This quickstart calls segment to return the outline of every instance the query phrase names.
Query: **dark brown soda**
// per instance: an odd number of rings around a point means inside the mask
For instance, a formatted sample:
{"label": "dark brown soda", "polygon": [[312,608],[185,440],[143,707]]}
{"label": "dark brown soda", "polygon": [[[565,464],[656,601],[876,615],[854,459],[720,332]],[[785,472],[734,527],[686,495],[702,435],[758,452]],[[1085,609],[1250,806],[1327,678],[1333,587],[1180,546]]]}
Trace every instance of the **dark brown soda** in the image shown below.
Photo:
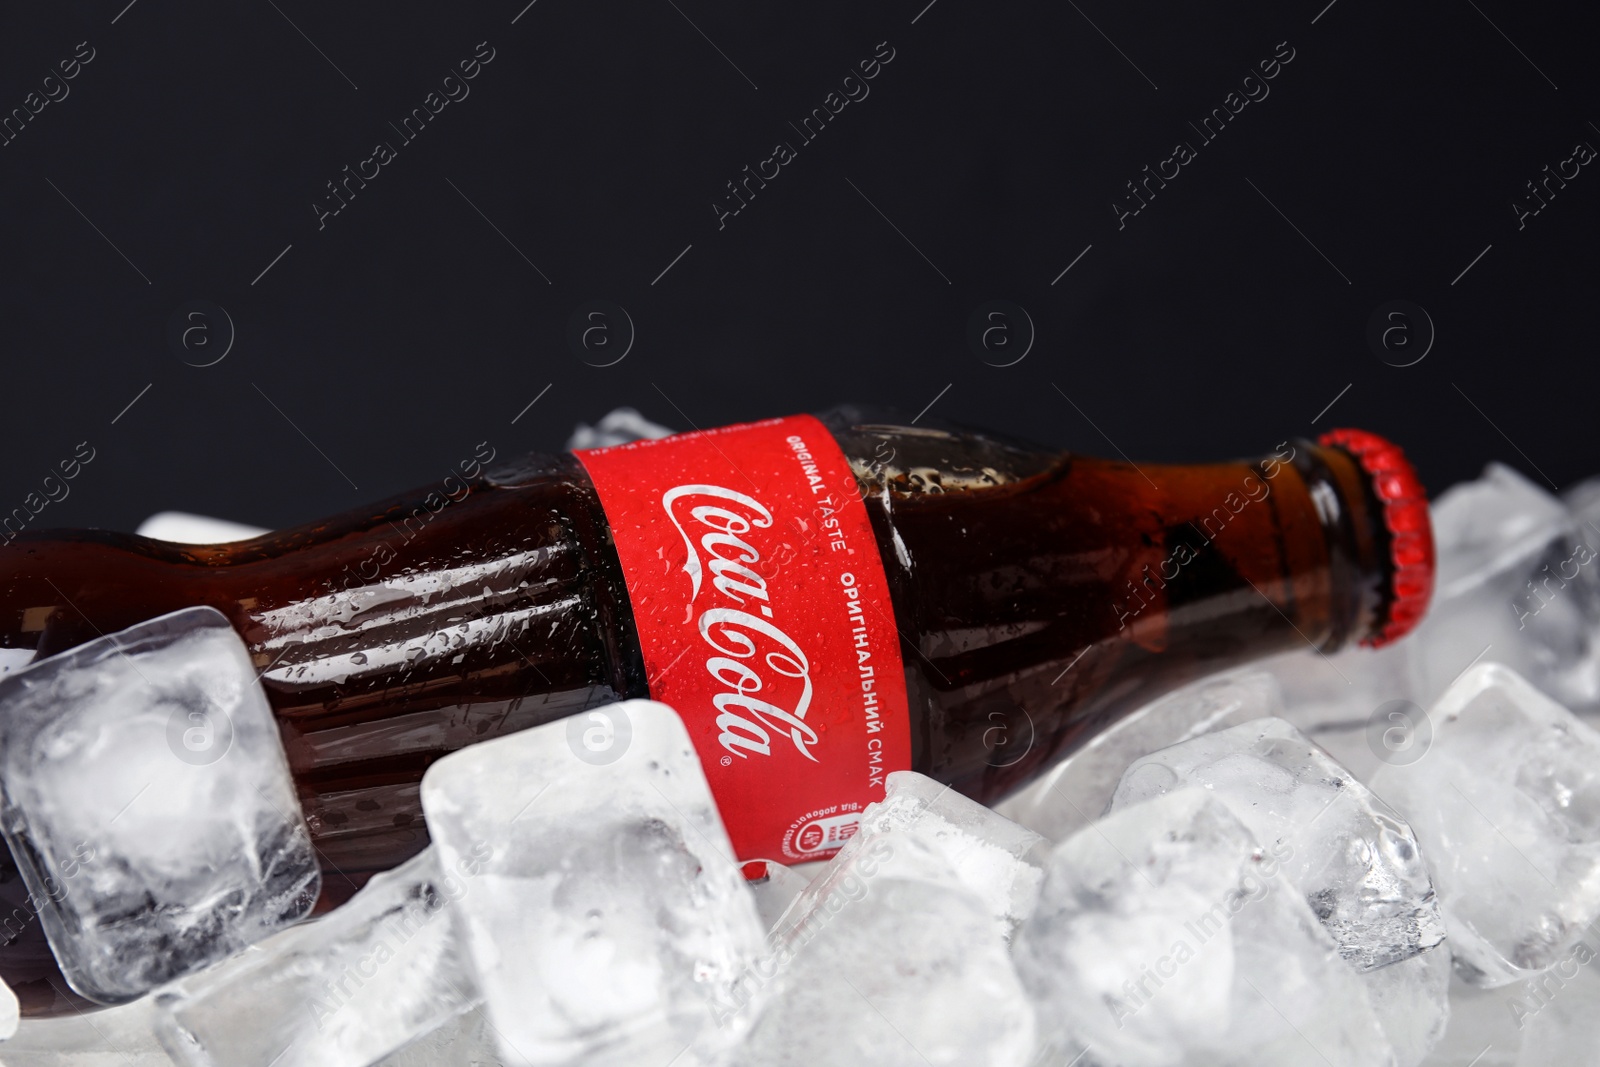
{"label": "dark brown soda", "polygon": [[[1388,553],[1379,502],[1359,464],[1341,448],[1287,441],[1262,460],[1171,467],[1086,458],[967,432],[882,425],[849,408],[822,416],[847,456],[877,535],[899,632],[909,695],[914,768],[987,803],[1012,792],[1119,715],[1186,680],[1296,646],[1331,650],[1375,632],[1387,611]],[[393,867],[427,845],[417,790],[426,767],[450,751],[619,699],[649,695],[622,574],[596,494],[574,456],[534,456],[315,523],[224,546],[176,545],[108,531],[30,531],[0,548],[0,646],[52,654],[183,606],[211,605],[229,617],[248,645],[277,718],[324,874],[323,907],[345,900],[373,873]],[[0,855],[0,971],[30,1015],[55,1014],[81,1003],[59,976],[10,855]]]}

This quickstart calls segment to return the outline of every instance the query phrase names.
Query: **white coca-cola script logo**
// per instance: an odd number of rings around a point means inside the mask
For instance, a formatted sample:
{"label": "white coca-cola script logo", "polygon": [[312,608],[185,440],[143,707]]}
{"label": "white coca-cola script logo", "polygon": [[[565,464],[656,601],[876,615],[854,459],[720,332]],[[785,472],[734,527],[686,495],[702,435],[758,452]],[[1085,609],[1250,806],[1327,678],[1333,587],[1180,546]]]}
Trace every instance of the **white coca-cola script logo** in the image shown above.
{"label": "white coca-cola script logo", "polygon": [[[744,537],[753,529],[770,529],[773,515],[755,498],[724,487],[701,483],[675,486],[663,494],[661,504],[683,540],[688,554],[682,569],[691,578],[690,617],[701,590],[705,569],[711,572],[713,589],[740,607],[713,606],[701,611],[696,625],[700,638],[716,653],[705,660],[706,669],[726,690],[713,697],[721,746],[743,759],[751,752],[769,756],[772,733],[787,733],[801,756],[817,762],[810,749],[819,739],[804,720],[814,691],[808,659],[799,645],[773,622],[766,580],[752,567],[762,556]],[[788,708],[756,695],[774,696],[759,668],[762,664],[771,674],[799,681],[800,689]],[[689,520],[706,530],[696,542],[684,525]],[[682,501],[687,501],[685,516],[673,510]],[[708,560],[703,568],[700,553]]]}

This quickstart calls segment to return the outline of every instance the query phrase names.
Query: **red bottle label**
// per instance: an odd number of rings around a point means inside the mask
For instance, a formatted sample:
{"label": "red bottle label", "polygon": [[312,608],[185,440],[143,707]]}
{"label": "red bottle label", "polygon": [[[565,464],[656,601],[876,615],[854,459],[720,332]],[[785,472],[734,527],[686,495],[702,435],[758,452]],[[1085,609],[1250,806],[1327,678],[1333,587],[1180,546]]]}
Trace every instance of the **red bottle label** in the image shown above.
{"label": "red bottle label", "polygon": [[676,708],[686,723],[739,859],[770,858],[791,862],[828,858],[854,833],[865,805],[883,799],[886,774],[910,767],[910,735],[905,681],[885,574],[871,526],[846,458],[823,424],[811,416],[795,416],[576,453],[599,493],[625,576],[652,697]]}

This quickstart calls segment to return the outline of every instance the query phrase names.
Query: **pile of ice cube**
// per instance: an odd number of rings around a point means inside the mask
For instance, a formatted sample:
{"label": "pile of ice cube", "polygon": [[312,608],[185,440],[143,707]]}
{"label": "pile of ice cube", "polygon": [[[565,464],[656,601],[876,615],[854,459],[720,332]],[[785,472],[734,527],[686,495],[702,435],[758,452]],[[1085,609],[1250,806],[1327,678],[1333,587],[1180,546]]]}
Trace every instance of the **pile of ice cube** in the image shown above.
{"label": "pile of ice cube", "polygon": [[606,750],[580,744],[565,721],[474,746],[438,762],[422,785],[432,846],[323,917],[301,922],[316,887],[316,864],[248,658],[207,612],[172,615],[0,678],[0,823],[73,985],[122,1006],[68,1020],[27,1020],[0,1049],[0,1063],[220,1067],[416,1065],[973,1065],[999,1067],[1266,1067],[1272,1065],[1487,1067],[1594,1063],[1600,1036],[1600,734],[1589,724],[1600,711],[1600,481],[1558,500],[1502,467],[1435,503],[1440,592],[1419,631],[1382,651],[1302,652],[1188,687],[1135,713],[994,811],[917,774],[897,773],[836,858],[802,871],[771,863],[754,883],[736,861],[683,724],[669,707],[639,700],[604,708]]}

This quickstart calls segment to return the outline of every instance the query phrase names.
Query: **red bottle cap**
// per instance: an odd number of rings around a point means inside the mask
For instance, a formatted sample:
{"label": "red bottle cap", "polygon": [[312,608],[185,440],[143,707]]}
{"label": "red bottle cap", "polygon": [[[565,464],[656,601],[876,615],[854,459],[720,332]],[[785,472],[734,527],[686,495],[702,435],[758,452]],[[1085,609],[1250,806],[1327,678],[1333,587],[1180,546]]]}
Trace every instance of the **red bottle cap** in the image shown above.
{"label": "red bottle cap", "polygon": [[1375,493],[1382,503],[1385,524],[1391,536],[1390,550],[1392,569],[1389,616],[1377,633],[1362,640],[1361,645],[1374,648],[1388,644],[1412,630],[1425,612],[1434,586],[1435,553],[1426,494],[1415,472],[1398,447],[1380,436],[1357,429],[1335,429],[1320,436],[1318,444],[1338,447],[1352,455],[1369,475]]}

